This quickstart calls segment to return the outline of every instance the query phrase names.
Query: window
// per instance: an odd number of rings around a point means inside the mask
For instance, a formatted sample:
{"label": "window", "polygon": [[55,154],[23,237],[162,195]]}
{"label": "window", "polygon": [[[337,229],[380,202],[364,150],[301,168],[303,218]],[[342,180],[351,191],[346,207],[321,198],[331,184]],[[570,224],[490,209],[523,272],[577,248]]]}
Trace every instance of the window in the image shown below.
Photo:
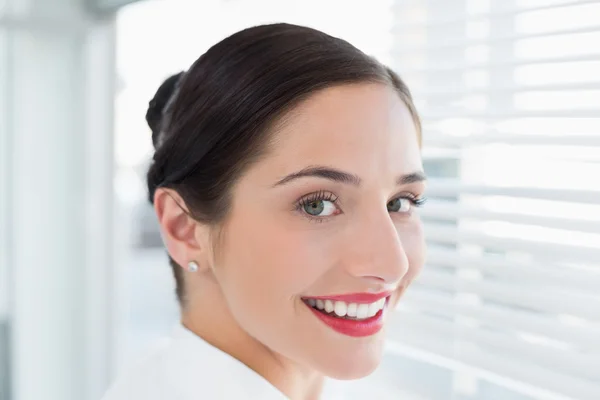
{"label": "window", "polygon": [[[424,121],[424,158],[430,179],[430,201],[422,213],[429,242],[428,265],[400,307],[392,335],[397,353],[452,373],[443,378],[455,398],[492,399],[593,399],[600,398],[600,275],[600,46],[600,3],[591,1],[541,0],[465,0],[448,2],[407,0],[394,2],[394,15],[392,63],[412,90]],[[430,398],[449,399],[449,393],[426,393]]]}

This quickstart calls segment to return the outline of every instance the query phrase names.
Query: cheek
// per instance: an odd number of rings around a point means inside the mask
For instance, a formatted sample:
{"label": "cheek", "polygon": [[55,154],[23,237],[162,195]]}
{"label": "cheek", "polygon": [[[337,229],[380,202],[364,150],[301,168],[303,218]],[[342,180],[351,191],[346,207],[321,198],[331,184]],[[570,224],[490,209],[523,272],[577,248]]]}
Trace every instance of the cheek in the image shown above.
{"label": "cheek", "polygon": [[[268,347],[281,354],[293,354],[313,332],[303,331],[305,319],[298,317],[308,312],[299,299],[327,270],[325,259],[322,255],[326,245],[317,240],[323,236],[313,234],[276,218],[253,218],[248,212],[244,217],[227,227],[229,233],[224,238],[220,262],[215,266],[215,273],[228,307],[236,321],[244,331]],[[298,332],[306,333],[299,336]]]}
{"label": "cheek", "polygon": [[288,224],[275,218],[269,218],[264,215],[255,217],[250,213],[243,213],[227,227],[227,233],[223,243],[222,259],[217,268],[217,274],[229,298],[234,297],[241,303],[246,303],[246,299],[254,299],[258,302],[269,302],[287,306],[323,275],[327,269],[323,260],[324,245],[319,241],[317,236],[301,229],[295,229]]}

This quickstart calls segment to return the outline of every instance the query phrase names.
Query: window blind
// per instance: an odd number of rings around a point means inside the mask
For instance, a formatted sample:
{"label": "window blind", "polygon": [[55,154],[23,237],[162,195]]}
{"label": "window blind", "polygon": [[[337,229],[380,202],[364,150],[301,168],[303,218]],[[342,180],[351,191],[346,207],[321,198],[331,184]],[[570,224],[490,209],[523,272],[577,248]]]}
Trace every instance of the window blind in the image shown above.
{"label": "window blind", "polygon": [[404,297],[390,326],[391,350],[412,358],[452,370],[475,381],[469,397],[479,399],[476,382],[484,379],[528,398],[553,399],[600,399],[600,160],[600,1],[555,0],[394,0],[392,10],[394,16],[392,64],[411,89],[423,120],[425,169],[429,177],[428,203],[421,213],[428,241],[428,259],[423,272]]}

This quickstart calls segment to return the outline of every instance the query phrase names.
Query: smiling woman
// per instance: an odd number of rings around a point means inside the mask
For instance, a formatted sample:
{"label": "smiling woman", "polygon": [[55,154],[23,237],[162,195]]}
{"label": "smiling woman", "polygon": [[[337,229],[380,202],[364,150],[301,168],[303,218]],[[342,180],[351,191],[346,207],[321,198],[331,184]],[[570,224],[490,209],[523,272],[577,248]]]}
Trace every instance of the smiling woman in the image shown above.
{"label": "smiling woman", "polygon": [[248,28],[221,41],[199,58],[188,71],[169,78],[159,89],[147,113],[156,150],[148,175],[149,197],[154,206],[174,272],[183,318],[170,344],[114,385],[105,399],[190,399],[202,398],[319,399],[324,378],[355,379],[369,375],[381,361],[387,310],[392,309],[423,266],[425,249],[421,223],[415,208],[423,204],[424,180],[420,152],[420,124],[408,90],[395,73],[346,42],[309,28],[282,23]]}

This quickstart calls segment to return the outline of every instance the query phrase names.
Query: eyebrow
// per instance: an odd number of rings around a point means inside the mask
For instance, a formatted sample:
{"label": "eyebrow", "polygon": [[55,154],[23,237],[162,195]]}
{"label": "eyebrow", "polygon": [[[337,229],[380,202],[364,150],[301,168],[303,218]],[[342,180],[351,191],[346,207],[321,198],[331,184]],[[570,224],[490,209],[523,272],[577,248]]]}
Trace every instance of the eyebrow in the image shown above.
{"label": "eyebrow", "polygon": [[427,180],[426,174],[422,171],[418,171],[411,173],[398,177],[397,181],[395,182],[399,185],[403,185],[420,182],[423,182]]}
{"label": "eyebrow", "polygon": [[[297,172],[292,173],[284,177],[275,183],[274,187],[280,186],[288,183],[294,180],[307,177],[314,177],[326,179],[336,182],[358,186],[361,184],[361,179],[359,176],[333,168],[321,166],[309,166]],[[403,175],[397,178],[396,183],[399,185],[403,185],[425,181],[426,177],[425,173],[421,171],[417,171],[409,174]]]}

